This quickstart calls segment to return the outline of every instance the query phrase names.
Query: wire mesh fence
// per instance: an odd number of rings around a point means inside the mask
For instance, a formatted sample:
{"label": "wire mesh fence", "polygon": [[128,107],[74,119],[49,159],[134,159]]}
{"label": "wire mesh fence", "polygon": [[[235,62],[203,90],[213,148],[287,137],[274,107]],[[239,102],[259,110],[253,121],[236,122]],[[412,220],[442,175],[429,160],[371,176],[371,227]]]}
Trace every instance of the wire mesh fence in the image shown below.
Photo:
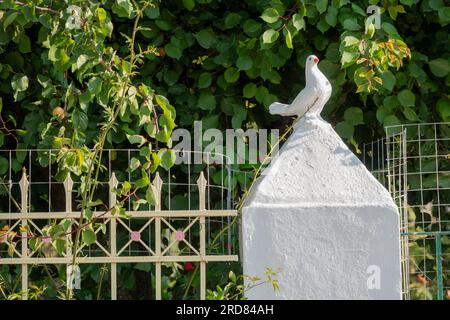
{"label": "wire mesh fence", "polygon": [[403,295],[405,299],[450,299],[450,164],[450,123],[424,123],[422,124],[409,124],[387,127],[385,138],[364,145],[363,161],[369,169],[389,190],[399,209],[401,224],[401,232],[403,287]]}

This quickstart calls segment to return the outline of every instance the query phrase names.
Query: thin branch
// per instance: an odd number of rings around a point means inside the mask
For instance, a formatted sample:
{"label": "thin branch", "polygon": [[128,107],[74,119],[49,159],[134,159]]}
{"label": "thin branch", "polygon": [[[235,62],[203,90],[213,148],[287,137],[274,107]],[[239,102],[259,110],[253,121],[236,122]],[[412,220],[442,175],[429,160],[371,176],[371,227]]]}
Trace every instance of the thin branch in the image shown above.
{"label": "thin branch", "polygon": [[[42,7],[38,6],[35,6],[35,9],[41,12],[54,14],[55,15],[59,15],[60,13],[60,11],[55,10],[51,8]],[[20,6],[29,6],[29,4],[18,1],[15,1],[15,5]],[[5,2],[4,0],[0,0],[0,4]]]}

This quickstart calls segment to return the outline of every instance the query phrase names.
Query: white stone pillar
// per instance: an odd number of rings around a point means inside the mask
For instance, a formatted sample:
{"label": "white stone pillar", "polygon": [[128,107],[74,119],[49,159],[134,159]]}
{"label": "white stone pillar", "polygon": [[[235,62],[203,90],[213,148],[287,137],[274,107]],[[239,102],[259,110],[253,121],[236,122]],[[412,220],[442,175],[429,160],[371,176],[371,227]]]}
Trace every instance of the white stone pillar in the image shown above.
{"label": "white stone pillar", "polygon": [[371,174],[340,138],[328,123],[313,117],[301,119],[292,134],[258,180],[242,210],[242,246],[244,274],[264,278],[265,268],[281,269],[279,276],[280,290],[277,294],[269,284],[256,287],[246,293],[249,299],[401,299],[401,291],[399,215],[397,209],[388,192]]}

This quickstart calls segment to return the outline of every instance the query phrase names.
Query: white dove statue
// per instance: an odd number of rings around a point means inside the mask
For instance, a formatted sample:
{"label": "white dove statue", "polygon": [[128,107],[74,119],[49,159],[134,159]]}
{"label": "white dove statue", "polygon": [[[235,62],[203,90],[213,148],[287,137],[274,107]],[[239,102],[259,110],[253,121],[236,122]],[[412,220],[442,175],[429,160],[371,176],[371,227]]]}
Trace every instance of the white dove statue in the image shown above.
{"label": "white dove statue", "polygon": [[270,105],[269,110],[271,114],[278,114],[284,116],[297,116],[301,117],[306,114],[307,115],[315,116],[322,120],[320,114],[324,106],[331,96],[332,88],[330,83],[323,73],[319,70],[317,65],[320,60],[314,55],[309,55],[306,60],[305,68],[306,85],[304,89],[299,93],[291,104],[286,104],[275,102]]}

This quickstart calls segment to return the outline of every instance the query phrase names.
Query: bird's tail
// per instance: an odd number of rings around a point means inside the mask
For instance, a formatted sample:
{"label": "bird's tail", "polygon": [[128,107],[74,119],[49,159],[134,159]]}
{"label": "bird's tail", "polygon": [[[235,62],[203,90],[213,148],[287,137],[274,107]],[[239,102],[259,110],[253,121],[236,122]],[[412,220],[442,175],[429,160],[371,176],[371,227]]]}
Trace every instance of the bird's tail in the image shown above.
{"label": "bird's tail", "polygon": [[289,113],[290,105],[284,104],[278,102],[274,102],[269,106],[269,110],[271,114],[285,115]]}

